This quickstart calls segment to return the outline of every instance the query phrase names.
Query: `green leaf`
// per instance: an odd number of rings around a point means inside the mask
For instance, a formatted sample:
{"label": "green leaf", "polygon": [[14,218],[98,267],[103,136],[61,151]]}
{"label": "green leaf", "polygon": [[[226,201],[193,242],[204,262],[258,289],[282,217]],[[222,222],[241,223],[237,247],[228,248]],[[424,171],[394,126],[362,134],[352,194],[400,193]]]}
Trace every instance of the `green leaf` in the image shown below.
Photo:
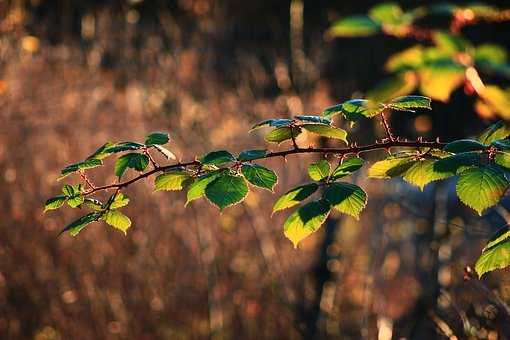
{"label": "green leaf", "polygon": [[248,181],[250,183],[255,186],[266,189],[272,191],[277,182],[277,176],[275,172],[271,170],[257,164],[243,164],[241,168],[242,173]]}
{"label": "green leaf", "polygon": [[103,210],[103,206],[101,202],[98,200],[97,199],[85,198],[84,205],[88,208],[94,211],[99,211]]}
{"label": "green leaf", "polygon": [[59,180],[64,178],[71,174],[80,170],[85,170],[97,167],[102,165],[104,163],[99,159],[91,158],[81,162],[75,163],[71,165],[68,166],[61,171],[61,176],[57,179]]}
{"label": "green leaf", "polygon": [[506,239],[502,241],[490,248],[482,252],[481,256],[480,256],[475,265],[475,269],[480,278],[486,273],[498,269],[502,269],[508,267],[510,264],[510,239],[506,238]]}
{"label": "green leaf", "polygon": [[328,161],[323,159],[317,162],[311,164],[308,168],[308,173],[310,178],[315,181],[320,181],[324,180],[328,178],[330,173],[330,165]]}
{"label": "green leaf", "polygon": [[497,204],[508,188],[509,183],[504,173],[501,169],[494,166],[485,166],[483,167],[477,167],[468,169],[461,173],[456,188],[458,196],[462,202],[476,211],[481,216],[484,210]]}
{"label": "green leaf", "polygon": [[77,194],[79,195],[76,195],[67,199],[67,203],[70,207],[75,208],[79,206],[84,203],[85,199],[81,194]]}
{"label": "green leaf", "polygon": [[510,93],[494,85],[487,85],[480,94],[483,99],[492,109],[498,113],[500,117],[507,120],[510,119]]}
{"label": "green leaf", "polygon": [[[270,142],[279,143],[292,138],[291,128],[287,127],[281,127],[275,129],[268,133],[265,137],[266,141]],[[302,132],[301,128],[297,127],[293,127],[292,130],[295,138],[296,137]]]}
{"label": "green leaf", "polygon": [[149,163],[149,159],[147,155],[138,153],[130,153],[124,155],[117,159],[114,167],[115,175],[120,178],[124,173],[127,168],[131,168],[138,171],[142,171],[146,169],[146,168]]}
{"label": "green leaf", "polygon": [[365,97],[370,100],[377,102],[384,102],[388,100],[392,99],[396,97],[408,95],[414,91],[418,83],[417,78],[415,74],[411,72],[403,72],[391,76],[386,78],[379,82],[367,92]]}
{"label": "green leaf", "polygon": [[483,44],[476,47],[475,52],[475,62],[484,65],[489,64],[493,64],[498,65],[505,64],[507,60],[507,53],[506,49],[502,46],[494,44]]}
{"label": "green leaf", "polygon": [[412,166],[415,161],[412,156],[396,157],[391,156],[384,160],[376,162],[369,168],[368,172],[368,176],[372,178],[387,179],[401,175],[405,172]]}
{"label": "green leaf", "polygon": [[375,6],[370,9],[369,15],[373,20],[382,24],[394,25],[398,25],[402,23],[402,18],[404,14],[401,7],[397,3],[390,2],[386,3],[382,3]]}
{"label": "green leaf", "polygon": [[67,203],[70,207],[75,208],[79,206],[84,202],[84,198],[81,191],[81,186],[80,184],[76,185],[67,185],[67,184],[63,186],[62,190],[63,194],[67,197]]}
{"label": "green leaf", "polygon": [[327,118],[315,115],[299,115],[295,117],[295,118],[303,122],[317,123],[329,125],[331,124],[331,120]]}
{"label": "green leaf", "polygon": [[347,133],[345,130],[327,125],[321,124],[304,124],[300,126],[310,132],[317,134],[324,137],[339,139],[347,143]]}
{"label": "green leaf", "polygon": [[109,149],[116,145],[118,143],[116,143],[109,141],[108,142],[99,147],[93,154],[86,158],[89,159],[94,159],[92,158],[99,159],[103,159],[110,155],[111,153],[107,151]]}
{"label": "green leaf", "polygon": [[206,197],[222,211],[227,207],[234,205],[242,201],[248,194],[249,190],[245,180],[242,176],[238,176],[227,174],[219,177],[206,186],[205,191]]}
{"label": "green leaf", "polygon": [[137,150],[141,149],[145,147],[145,145],[140,143],[134,142],[119,142],[105,149],[104,152],[108,154],[121,152],[128,151]]}
{"label": "green leaf", "polygon": [[189,180],[190,176],[184,171],[175,170],[177,171],[169,171],[157,176],[155,180],[155,191],[163,190],[170,191],[183,190],[185,182]]}
{"label": "green leaf", "polygon": [[205,194],[205,189],[209,183],[210,183],[220,176],[224,170],[218,170],[201,176],[194,180],[194,181],[190,186],[187,193],[187,200],[186,205],[192,201],[201,197]]}
{"label": "green leaf", "polygon": [[439,172],[434,169],[434,165],[436,161],[431,159],[426,159],[417,161],[403,174],[403,179],[409,183],[417,186],[423,191],[424,187],[428,184],[434,181],[445,179],[454,175],[456,173],[446,172]]}
{"label": "green leaf", "polygon": [[359,213],[365,208],[367,201],[367,196],[363,189],[356,185],[343,182],[338,183],[333,183],[325,190],[324,197],[331,205],[335,209],[342,213],[350,215],[359,220]]}
{"label": "green leaf", "polygon": [[81,217],[68,225],[58,234],[60,235],[67,231],[69,231],[71,236],[75,236],[89,224],[98,220],[101,216],[101,214],[99,213],[94,212]]}
{"label": "green leaf", "polygon": [[444,31],[435,31],[433,35],[433,39],[435,43],[439,48],[439,49],[448,53],[454,54],[460,52],[465,52],[472,48],[471,44],[467,40],[462,37],[458,35],[454,35]]}
{"label": "green leaf", "polygon": [[420,91],[426,96],[439,101],[446,102],[449,100],[451,93],[463,83],[465,79],[465,70],[463,66],[453,64],[455,65],[433,65],[421,68],[418,72],[420,80]]}
{"label": "green leaf", "polygon": [[127,234],[127,228],[128,230],[131,226],[131,220],[125,215],[119,211],[115,210],[111,211],[108,211],[103,217],[106,223],[112,226],[117,229],[121,230],[125,234]]}
{"label": "green leaf", "polygon": [[472,166],[477,166],[481,164],[481,154],[478,152],[463,152],[465,153],[460,153],[447,157],[441,159],[435,162],[434,167],[435,172],[444,172],[451,173],[455,174],[463,171]]}
{"label": "green leaf", "polygon": [[444,148],[445,151],[455,153],[459,153],[473,151],[478,151],[486,149],[486,146],[479,142],[475,140],[467,139],[463,139],[459,140],[453,141],[447,144]]}
{"label": "green leaf", "polygon": [[345,160],[339,165],[336,167],[331,176],[331,178],[333,181],[338,179],[349,175],[356,171],[362,167],[364,163],[364,160],[358,157],[352,157]]}
{"label": "green leaf", "polygon": [[310,184],[303,185],[292,189],[280,197],[275,203],[273,207],[273,213],[296,205],[311,195],[318,189],[318,185],[315,183],[308,183]]}
{"label": "green leaf", "polygon": [[289,126],[293,123],[291,119],[268,119],[254,125],[250,130],[251,131],[267,126],[276,127],[284,127]]}
{"label": "green leaf", "polygon": [[423,96],[410,95],[408,96],[404,96],[393,99],[388,105],[390,108],[398,110],[407,110],[419,108],[431,109],[431,99]]}
{"label": "green leaf", "polygon": [[60,208],[66,201],[67,197],[63,195],[59,195],[48,199],[45,203],[44,212],[51,210],[54,210]]}
{"label": "green leaf", "polygon": [[383,105],[370,100],[362,99],[352,99],[343,103],[342,104],[342,112],[347,120],[351,120],[356,121],[363,117],[372,117],[382,113],[384,109]]}
{"label": "green leaf", "polygon": [[109,209],[114,210],[128,205],[129,201],[129,197],[120,192],[118,192],[113,199],[112,203],[110,204]]}
{"label": "green leaf", "polygon": [[249,161],[257,159],[264,158],[267,154],[267,150],[263,149],[265,150],[250,150],[242,151],[239,155],[238,159],[240,160],[238,161]]}
{"label": "green leaf", "polygon": [[506,225],[498,230],[497,232],[493,234],[487,242],[485,246],[482,250],[482,252],[486,252],[485,251],[490,249],[502,242],[510,238],[510,230],[508,225]]}
{"label": "green leaf", "polygon": [[501,140],[510,136],[510,127],[503,121],[498,121],[497,123],[493,124],[486,129],[477,139],[484,145],[488,145],[497,140]]}
{"label": "green leaf", "polygon": [[416,69],[423,64],[424,59],[423,46],[419,45],[416,45],[401,51],[390,56],[386,62],[385,67],[386,71],[391,72],[412,70]]}
{"label": "green leaf", "polygon": [[299,242],[317,230],[325,222],[330,211],[330,206],[328,202],[324,200],[317,201],[314,201],[306,204],[290,215],[284,223],[284,234],[293,244],[296,249]]}
{"label": "green leaf", "polygon": [[175,153],[174,155],[171,151],[160,145],[153,145],[154,148],[159,152],[166,158],[169,159],[173,159],[175,160],[176,158]]}
{"label": "green leaf", "polygon": [[510,169],[510,153],[500,152],[498,152],[495,156],[494,160],[496,164],[497,164],[505,168]]}
{"label": "green leaf", "polygon": [[169,137],[168,133],[160,132],[153,132],[146,137],[145,144],[146,146],[159,145],[163,145],[169,142]]}
{"label": "green leaf", "polygon": [[326,108],[322,113],[322,115],[326,117],[327,119],[331,119],[336,115],[342,112],[342,104],[337,104]]}
{"label": "green leaf", "polygon": [[235,162],[236,160],[234,156],[229,152],[225,150],[219,150],[221,151],[217,151],[211,152],[203,156],[200,160],[201,163],[204,164],[219,166],[230,162]]}
{"label": "green leaf", "polygon": [[361,37],[370,36],[375,34],[379,32],[380,25],[375,22],[367,16],[353,16],[341,19],[335,22],[329,30],[329,33],[334,36],[341,37]]}

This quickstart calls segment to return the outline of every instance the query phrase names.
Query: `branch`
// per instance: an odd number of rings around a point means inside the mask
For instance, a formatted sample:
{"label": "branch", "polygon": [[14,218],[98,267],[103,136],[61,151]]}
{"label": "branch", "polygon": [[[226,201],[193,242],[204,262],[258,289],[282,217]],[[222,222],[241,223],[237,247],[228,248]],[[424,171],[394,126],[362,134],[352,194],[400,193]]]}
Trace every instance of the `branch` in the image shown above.
{"label": "branch", "polygon": [[[340,156],[344,156],[352,154],[358,154],[371,151],[380,150],[387,150],[394,147],[421,148],[435,148],[442,149],[447,143],[437,141],[425,141],[419,140],[415,141],[399,140],[395,139],[379,143],[378,142],[371,144],[359,146],[356,145],[343,148],[295,148],[274,152],[270,152],[265,155],[251,160],[258,160],[279,157],[285,157],[292,154],[310,154],[314,153],[325,154],[332,154]],[[97,192],[112,189],[120,189],[157,173],[180,168],[186,168],[192,166],[198,166],[202,163],[196,160],[188,162],[180,163],[163,166],[159,166],[128,181],[91,188],[82,195],[86,196]]]}

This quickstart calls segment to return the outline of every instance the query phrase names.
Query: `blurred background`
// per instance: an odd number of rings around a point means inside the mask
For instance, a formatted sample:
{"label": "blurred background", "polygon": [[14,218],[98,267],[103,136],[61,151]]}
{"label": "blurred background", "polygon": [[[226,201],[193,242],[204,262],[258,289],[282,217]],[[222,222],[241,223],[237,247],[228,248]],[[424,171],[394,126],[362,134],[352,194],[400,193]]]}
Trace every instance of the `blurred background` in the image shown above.
{"label": "blurred background", "polygon": [[[413,40],[382,37],[326,40],[324,34],[336,17],[364,13],[377,1],[282,1],[192,0],[158,1],[0,0],[0,339],[401,339],[505,339],[510,337],[510,271],[493,272],[480,281],[465,275],[465,268],[474,264],[487,238],[510,218],[504,203],[480,218],[458,202],[452,181],[429,185],[423,193],[398,180],[383,182],[360,175],[351,179],[366,189],[370,201],[359,221],[335,214],[320,231],[304,241],[296,251],[282,233],[285,214],[269,215],[276,196],[256,189],[244,203],[220,213],[202,199],[185,209],[182,193],[152,193],[152,180],[127,189],[132,202],[126,211],[134,223],[127,236],[97,223],[73,239],[67,235],[57,238],[58,231],[77,215],[75,211],[41,212],[44,200],[61,190],[56,180],[62,167],[86,157],[106,140],[142,140],[152,130],[169,131],[172,141],[169,148],[185,161],[213,149],[228,149],[235,152],[264,145],[262,135],[246,133],[252,124],[266,118],[318,113],[328,106],[360,95],[384,77],[383,65],[389,55],[413,44]],[[393,115],[392,122],[398,133],[408,138],[441,136],[442,141],[480,133],[491,121],[473,110],[474,98],[466,95],[461,86],[447,103],[433,102],[433,113]],[[280,174],[277,195],[306,180],[306,167],[312,156],[266,161]],[[464,32],[474,41],[496,42],[510,49],[510,22],[469,27]],[[366,143],[384,134],[377,121],[369,121],[352,128],[351,139]],[[111,169],[93,172],[92,178],[103,183],[114,181]],[[327,143],[307,135],[300,143],[316,145]],[[404,8],[432,2],[403,1]],[[503,7],[507,1],[490,1]]]}

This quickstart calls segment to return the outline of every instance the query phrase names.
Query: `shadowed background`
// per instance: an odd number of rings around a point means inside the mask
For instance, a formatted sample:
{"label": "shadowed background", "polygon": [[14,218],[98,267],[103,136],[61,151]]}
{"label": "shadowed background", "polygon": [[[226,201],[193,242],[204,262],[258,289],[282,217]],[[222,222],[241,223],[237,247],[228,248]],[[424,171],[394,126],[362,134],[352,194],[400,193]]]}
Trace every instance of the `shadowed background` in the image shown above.
{"label": "shadowed background", "polygon": [[[85,157],[107,140],[140,140],[155,129],[170,132],[170,148],[180,159],[189,160],[215,148],[236,152],[265,145],[261,134],[247,132],[252,124],[266,118],[321,112],[325,107],[360,94],[381,79],[386,57],[413,42],[381,37],[325,41],[324,33],[336,17],[364,12],[376,2],[364,1],[301,1],[256,1],[252,2],[199,0],[159,1],[0,1],[0,339],[273,339],[328,338],[335,339],[384,338],[384,330],[416,339],[449,338],[444,328],[473,327],[474,338],[495,339],[509,316],[500,308],[510,297],[508,270],[495,273],[482,282],[462,280],[464,267],[474,263],[486,238],[505,223],[506,209],[502,206],[479,219],[456,200],[451,183],[430,186],[422,193],[399,181],[382,182],[359,176],[351,179],[367,190],[370,203],[359,220],[337,216],[295,250],[281,232],[285,213],[269,216],[276,196],[255,189],[244,203],[221,213],[202,199],[185,209],[182,193],[153,192],[152,179],[125,190],[132,200],[126,211],[134,224],[127,235],[98,223],[74,238],[65,235],[57,238],[58,231],[77,215],[75,211],[41,213],[44,200],[61,190],[56,178],[63,167]],[[406,114],[392,117],[395,129],[408,138],[439,135],[445,140],[478,133],[490,122],[483,121],[473,112],[473,101],[459,89],[448,104],[433,103],[434,112],[417,117]],[[277,195],[306,180],[307,156],[267,161],[279,174]],[[509,23],[468,29],[469,38],[499,43],[509,48]],[[351,138],[366,142],[384,134],[375,121],[353,128]],[[97,184],[115,181],[110,161],[108,168],[91,173]],[[303,145],[325,143],[311,136],[302,137]],[[403,6],[418,6],[419,1],[406,1]]]}

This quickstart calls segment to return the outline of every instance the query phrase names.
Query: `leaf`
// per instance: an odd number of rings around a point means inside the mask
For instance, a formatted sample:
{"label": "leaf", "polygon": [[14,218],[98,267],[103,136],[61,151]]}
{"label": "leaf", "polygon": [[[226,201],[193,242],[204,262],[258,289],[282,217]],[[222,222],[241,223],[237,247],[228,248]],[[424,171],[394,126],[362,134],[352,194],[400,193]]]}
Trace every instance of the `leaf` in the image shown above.
{"label": "leaf", "polygon": [[421,68],[418,72],[420,80],[420,91],[426,96],[438,101],[447,102],[449,99],[452,92],[464,82],[465,78],[465,71],[463,67],[458,65],[433,65]]}
{"label": "leaf", "polygon": [[497,65],[505,64],[507,61],[507,57],[508,55],[506,49],[502,46],[494,44],[483,44],[476,47],[475,52],[475,62],[484,65],[488,64]]}
{"label": "leaf", "polygon": [[54,210],[60,208],[66,201],[67,197],[63,195],[59,195],[48,199],[45,203],[44,212],[51,210]]}
{"label": "leaf", "polygon": [[118,192],[115,197],[114,197],[112,202],[109,207],[110,211],[111,210],[117,209],[122,207],[127,206],[130,200],[129,197],[120,192]]}
{"label": "leaf", "polygon": [[369,100],[363,99],[352,99],[343,103],[342,104],[342,112],[347,120],[358,120],[362,117],[367,117],[369,118],[377,115],[383,112],[384,108],[382,104]]}
{"label": "leaf", "polygon": [[184,184],[189,180],[190,176],[184,171],[180,171],[176,170],[177,171],[169,171],[157,176],[155,180],[155,191],[163,190],[170,191],[182,190],[184,188]]}
{"label": "leaf", "polygon": [[386,71],[391,72],[399,71],[414,70],[423,64],[423,47],[420,45],[416,45],[400,52],[394,54],[386,61],[385,68]]}
{"label": "leaf", "polygon": [[[270,142],[279,143],[292,138],[291,128],[287,127],[281,127],[275,129],[268,133],[265,137],[266,141]],[[294,136],[295,137],[296,137],[300,134],[302,130],[298,127],[297,127],[292,128],[292,129]]]}
{"label": "leaf", "polygon": [[393,99],[388,105],[390,108],[398,110],[406,110],[420,108],[431,109],[431,99],[423,96],[410,95],[408,96],[404,96]]}
{"label": "leaf", "polygon": [[89,224],[98,220],[101,216],[101,214],[99,213],[94,212],[81,217],[68,225],[58,234],[60,235],[67,231],[69,231],[71,236],[75,236],[84,228]]}
{"label": "leaf", "polygon": [[168,133],[160,132],[154,132],[150,134],[146,137],[145,144],[147,146],[159,145],[163,145],[169,142],[169,137]]}
{"label": "leaf", "polygon": [[141,171],[145,170],[149,162],[149,159],[147,155],[138,153],[130,153],[122,156],[116,160],[114,168],[115,175],[120,178],[121,178],[127,168],[131,168],[138,171]]}
{"label": "leaf", "polygon": [[227,207],[234,205],[242,201],[248,194],[249,190],[245,180],[242,176],[229,175],[221,175],[205,187],[205,193],[206,197],[222,211]]}
{"label": "leaf", "polygon": [[412,156],[398,157],[391,157],[384,160],[376,162],[369,168],[368,172],[368,176],[372,178],[387,179],[401,175],[411,167],[415,161]]}
{"label": "leaf", "polygon": [[121,152],[128,151],[138,150],[144,147],[145,147],[145,145],[140,143],[134,142],[119,142],[109,147],[104,150],[104,153],[108,153],[108,154]]}
{"label": "leaf", "polygon": [[67,185],[67,184],[63,186],[62,190],[63,194],[67,197],[67,203],[70,207],[75,208],[79,206],[84,202],[84,198],[81,191],[81,186],[80,184],[76,185]]}
{"label": "leaf", "polygon": [[361,37],[370,36],[379,32],[380,26],[375,22],[367,16],[353,16],[341,19],[333,23],[332,27],[329,29],[329,33],[334,36],[341,37]]}
{"label": "leaf", "polygon": [[347,176],[356,171],[362,167],[364,163],[364,160],[358,157],[352,157],[345,160],[342,163],[336,167],[331,176],[331,178],[333,181],[343,177]]}
{"label": "leaf", "polygon": [[329,125],[331,124],[331,120],[328,118],[323,117],[315,115],[299,115],[295,117],[295,118],[303,122],[317,123]]}
{"label": "leaf", "polygon": [[190,186],[187,193],[187,201],[185,205],[189,204],[192,201],[201,197],[205,194],[205,189],[209,183],[210,183],[220,176],[223,172],[223,170],[218,170],[201,176],[194,180],[194,181]]}
{"label": "leaf", "polygon": [[497,164],[505,168],[510,169],[510,153],[500,152],[498,152],[495,156],[494,160],[496,164]]}
{"label": "leaf", "polygon": [[338,183],[333,183],[325,190],[324,197],[331,205],[335,209],[342,213],[348,214],[358,219],[361,211],[365,208],[367,201],[367,196],[363,189],[356,185],[343,182]]}
{"label": "leaf", "polygon": [[276,127],[282,127],[289,126],[294,122],[290,119],[268,119],[254,125],[250,130],[251,131],[267,126]]}
{"label": "leaf", "polygon": [[84,205],[88,208],[94,211],[99,211],[103,210],[103,206],[101,202],[98,200],[97,199],[85,198]]}
{"label": "leaf", "polygon": [[330,211],[330,207],[328,202],[324,200],[317,201],[314,201],[306,204],[290,215],[284,223],[284,234],[293,244],[296,249],[299,242],[317,230],[325,222]]}
{"label": "leaf", "polygon": [[250,150],[242,151],[239,155],[238,160],[241,161],[249,161],[257,159],[264,158],[267,154],[267,150],[263,149],[265,150]]}
{"label": "leaf", "polygon": [[217,151],[211,152],[203,156],[199,161],[203,164],[211,165],[220,166],[227,163],[236,161],[236,158],[229,152],[225,150],[219,150],[221,151]]}
{"label": "leaf", "polygon": [[475,269],[480,278],[486,273],[498,269],[502,269],[508,267],[510,264],[510,239],[506,238],[505,240],[482,252],[481,256],[480,256],[475,265]]}
{"label": "leaf", "polygon": [[93,154],[86,158],[89,159],[94,159],[92,158],[99,159],[103,159],[110,155],[111,153],[107,151],[110,147],[111,148],[117,144],[118,143],[116,143],[109,141],[108,142],[99,147]]}
{"label": "leaf", "polygon": [[378,102],[383,102],[394,98],[400,96],[408,95],[414,91],[418,83],[418,79],[414,72],[403,72],[384,79],[382,81],[378,82],[376,86],[370,89],[366,94],[366,98],[373,101]]}
{"label": "leaf", "polygon": [[75,208],[79,206],[84,203],[85,198],[80,194],[78,194],[76,195],[67,199],[67,203],[70,207]]}
{"label": "leaf", "polygon": [[486,149],[486,146],[479,142],[475,140],[467,139],[463,139],[459,140],[453,141],[447,144],[444,148],[445,151],[455,153],[459,153],[473,151],[478,151]]}
{"label": "leaf", "polygon": [[174,155],[171,151],[160,145],[153,145],[154,148],[159,152],[166,158],[175,160],[176,158],[175,153]]}
{"label": "leaf", "polygon": [[453,54],[461,52],[465,52],[473,48],[472,47],[469,41],[458,35],[454,35],[444,31],[435,31],[432,37],[436,45],[439,49],[448,53]]}
{"label": "leaf", "polygon": [[498,230],[497,232],[493,234],[487,242],[485,246],[482,250],[482,252],[486,252],[485,251],[490,249],[509,238],[510,238],[510,230],[508,225],[506,225]]}
{"label": "leaf", "polygon": [[327,119],[331,119],[336,115],[342,112],[342,104],[337,104],[326,108],[322,113],[322,115],[326,117]]}
{"label": "leaf", "polygon": [[510,117],[510,93],[503,90],[497,86],[491,85],[487,85],[480,94],[482,98],[492,109],[498,113],[500,117],[508,120]]}
{"label": "leaf", "polygon": [[477,167],[468,169],[461,173],[456,188],[458,196],[462,202],[476,211],[481,216],[484,210],[497,204],[508,188],[509,183],[504,173],[501,169],[494,166],[486,166],[482,167]]}
{"label": "leaf", "polygon": [[273,207],[273,213],[296,205],[311,195],[317,190],[319,186],[315,183],[308,183],[310,184],[303,185],[292,189],[280,197],[275,203]]}
{"label": "leaf", "polygon": [[463,152],[465,153],[460,153],[447,157],[441,159],[435,162],[434,166],[434,170],[438,172],[444,172],[451,173],[455,174],[463,171],[468,168],[473,166],[477,166],[481,164],[481,154],[478,152]]}
{"label": "leaf", "polygon": [[328,161],[326,160],[321,160],[319,161],[311,164],[308,168],[308,173],[310,178],[315,181],[320,181],[324,180],[328,178],[330,173],[330,165]]}
{"label": "leaf", "polygon": [[103,217],[106,223],[112,226],[117,229],[121,230],[126,235],[127,233],[127,228],[128,230],[131,226],[131,220],[125,215],[119,211],[115,210],[113,211],[108,211]]}
{"label": "leaf", "polygon": [[503,121],[498,121],[497,123],[493,124],[486,129],[477,139],[484,145],[488,145],[497,140],[507,138],[510,134],[510,127]]}
{"label": "leaf", "polygon": [[347,133],[345,130],[327,125],[321,124],[304,124],[300,126],[310,132],[317,134],[324,137],[339,139],[347,143]]}
{"label": "leaf", "polygon": [[370,9],[369,14],[370,18],[377,22],[384,24],[393,25],[398,25],[402,23],[402,18],[404,14],[401,7],[396,3],[390,2],[382,3],[375,6]]}
{"label": "leaf", "polygon": [[80,170],[85,170],[97,167],[102,165],[104,163],[99,159],[91,158],[81,162],[79,162],[68,166],[61,171],[61,176],[57,179],[60,180],[66,177],[71,174]]}
{"label": "leaf", "polygon": [[426,159],[417,161],[404,173],[403,178],[406,182],[417,186],[423,191],[424,187],[428,184],[434,181],[445,179],[454,175],[456,173],[448,172],[439,172],[434,169],[434,165],[436,161],[431,159]]}
{"label": "leaf", "polygon": [[257,164],[242,164],[241,171],[244,176],[252,185],[272,191],[277,182],[277,176],[275,172],[271,170]]}

